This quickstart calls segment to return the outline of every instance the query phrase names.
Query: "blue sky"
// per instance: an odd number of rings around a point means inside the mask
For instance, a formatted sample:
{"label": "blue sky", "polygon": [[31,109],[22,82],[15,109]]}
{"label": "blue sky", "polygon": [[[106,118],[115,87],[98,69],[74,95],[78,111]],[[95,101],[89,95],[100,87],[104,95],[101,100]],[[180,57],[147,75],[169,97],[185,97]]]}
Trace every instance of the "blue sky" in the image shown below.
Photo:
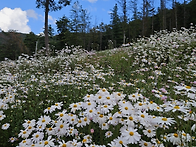
{"label": "blue sky", "polygon": [[[10,29],[16,30],[19,32],[27,33],[31,31],[35,33],[36,34],[40,34],[38,33],[43,32],[44,22],[44,10],[45,9],[41,8],[40,9],[36,8],[36,0],[1,0],[0,3],[0,28],[5,31],[7,31]],[[116,0],[78,0],[84,9],[87,9],[90,14],[91,18],[91,25],[93,26],[98,25],[102,22],[109,24],[110,20],[110,15],[109,13],[113,8],[116,2]],[[68,17],[70,16],[70,11],[71,7],[76,0],[72,0],[71,5],[64,8],[58,11],[52,12],[49,13],[49,25],[50,23],[55,30],[56,28],[55,21],[62,17],[64,15]],[[156,7],[159,6],[159,0],[154,0],[154,4]],[[138,6],[141,7],[142,1],[143,0],[138,0]],[[130,17],[131,15],[129,11]]]}

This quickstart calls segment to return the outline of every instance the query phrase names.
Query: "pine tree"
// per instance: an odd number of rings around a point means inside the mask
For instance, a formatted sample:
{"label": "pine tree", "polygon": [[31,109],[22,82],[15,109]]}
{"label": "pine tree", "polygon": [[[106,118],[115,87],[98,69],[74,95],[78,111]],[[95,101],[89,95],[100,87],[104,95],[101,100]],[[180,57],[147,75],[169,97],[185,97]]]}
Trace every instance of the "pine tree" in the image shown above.
{"label": "pine tree", "polygon": [[118,13],[118,7],[116,3],[112,11],[111,16],[111,24],[113,33],[112,38],[114,45],[114,47],[117,47],[121,45],[122,43],[122,32],[120,19]]}
{"label": "pine tree", "polygon": [[48,13],[51,11],[56,11],[62,9],[63,6],[66,6],[70,4],[70,0],[58,0],[58,2],[57,2],[54,0],[36,0],[37,8],[40,8],[41,7],[45,9],[45,33],[44,31],[45,35],[45,43],[47,54],[49,53],[49,47],[48,32]]}
{"label": "pine tree", "polygon": [[123,14],[122,17],[122,21],[123,35],[123,44],[125,44],[126,35],[125,34],[125,30],[127,23],[128,19],[127,14],[127,1],[125,0],[117,0],[117,1],[122,9]]}

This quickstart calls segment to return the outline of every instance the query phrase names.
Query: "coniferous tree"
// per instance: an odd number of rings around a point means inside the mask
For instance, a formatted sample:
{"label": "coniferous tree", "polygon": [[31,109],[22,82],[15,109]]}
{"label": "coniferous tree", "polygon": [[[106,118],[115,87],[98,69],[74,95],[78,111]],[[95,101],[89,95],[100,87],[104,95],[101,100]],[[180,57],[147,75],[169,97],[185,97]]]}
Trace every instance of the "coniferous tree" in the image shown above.
{"label": "coniferous tree", "polygon": [[65,16],[63,16],[63,17],[56,21],[57,29],[58,36],[57,34],[56,38],[57,36],[57,43],[58,41],[57,48],[58,49],[63,49],[66,43],[69,47],[70,46],[73,44],[70,44],[70,34],[71,36],[70,27],[70,20]]}
{"label": "coniferous tree", "polygon": [[123,14],[122,17],[122,24],[121,22],[122,26],[123,30],[122,28],[123,34],[123,44],[125,44],[126,34],[125,36],[126,32],[125,31],[127,30],[125,30],[127,23],[128,19],[127,14],[127,0],[117,0],[117,1],[122,9]]}
{"label": "coniferous tree", "polygon": [[41,7],[45,9],[45,33],[44,31],[45,35],[45,45],[47,53],[48,55],[49,51],[49,47],[48,32],[48,15],[50,11],[56,11],[62,9],[63,6],[66,6],[70,4],[70,0],[58,0],[58,2],[57,2],[54,0],[36,0],[37,8],[40,8]]}
{"label": "coniferous tree", "polygon": [[162,30],[165,30],[166,28],[166,0],[160,0],[160,6],[161,12],[160,12],[162,16],[162,22],[161,20],[162,24]]}
{"label": "coniferous tree", "polygon": [[122,36],[123,38],[122,33],[122,31],[120,19],[118,13],[118,7],[116,3],[112,11],[111,16],[111,24],[113,33],[112,36],[112,40],[114,44],[114,47],[117,47],[121,45],[122,43]]}
{"label": "coniferous tree", "polygon": [[71,31],[75,33],[73,34],[72,32],[72,36],[73,36],[75,40],[73,45],[78,45],[80,44],[79,37],[79,32],[81,20],[80,19],[81,6],[82,7],[79,2],[80,1],[78,1],[74,2],[74,3],[71,10],[71,18],[70,23],[71,27]]}
{"label": "coniferous tree", "polygon": [[80,20],[80,24],[79,27],[80,25],[80,30],[82,41],[82,45],[85,49],[86,47],[86,33],[87,33],[90,26],[90,15],[87,11],[86,9],[82,9],[82,8],[81,6]]}

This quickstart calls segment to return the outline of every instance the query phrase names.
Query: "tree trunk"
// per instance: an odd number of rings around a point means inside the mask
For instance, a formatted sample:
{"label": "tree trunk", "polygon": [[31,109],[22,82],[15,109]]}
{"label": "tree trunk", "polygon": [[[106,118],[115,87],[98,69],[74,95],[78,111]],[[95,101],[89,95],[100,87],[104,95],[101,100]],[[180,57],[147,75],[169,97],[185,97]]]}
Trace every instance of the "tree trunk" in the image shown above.
{"label": "tree trunk", "polygon": [[49,46],[48,33],[48,20],[49,6],[49,0],[46,0],[45,7],[45,33],[44,31],[45,35],[45,41],[46,53],[48,57],[49,54]]}
{"label": "tree trunk", "polygon": [[186,6],[186,0],[184,0],[184,9],[183,7],[184,14],[184,18],[183,16],[184,20],[183,21],[184,27],[186,27],[186,11],[185,6],[186,8],[185,4]]}
{"label": "tree trunk", "polygon": [[177,9],[176,0],[175,1],[175,19],[176,29],[178,29],[178,25],[177,14]]}

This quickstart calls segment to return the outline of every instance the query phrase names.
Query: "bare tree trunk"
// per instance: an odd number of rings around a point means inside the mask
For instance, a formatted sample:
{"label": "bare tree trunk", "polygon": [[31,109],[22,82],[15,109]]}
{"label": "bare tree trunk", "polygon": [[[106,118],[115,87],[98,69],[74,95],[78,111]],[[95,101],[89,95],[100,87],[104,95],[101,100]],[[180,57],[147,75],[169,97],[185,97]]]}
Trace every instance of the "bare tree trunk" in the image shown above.
{"label": "bare tree trunk", "polygon": [[49,46],[48,33],[48,20],[49,6],[49,0],[46,0],[45,9],[45,33],[44,31],[45,35],[45,39],[46,53],[48,57],[49,54]]}
{"label": "bare tree trunk", "polygon": [[178,28],[178,24],[177,21],[178,23],[177,16],[177,11],[176,0],[175,3],[175,19],[176,25],[176,29]]}
{"label": "bare tree trunk", "polygon": [[184,9],[183,7],[184,11],[184,22],[183,23],[185,28],[186,26],[186,11],[185,7],[186,3],[186,0],[184,0]]}
{"label": "bare tree trunk", "polygon": [[102,31],[100,31],[100,43],[99,50],[102,50]]}
{"label": "bare tree trunk", "polygon": [[142,18],[143,16],[142,21],[142,36],[146,35],[145,34],[145,10],[146,0],[143,0],[143,12],[142,16],[143,14]]}

